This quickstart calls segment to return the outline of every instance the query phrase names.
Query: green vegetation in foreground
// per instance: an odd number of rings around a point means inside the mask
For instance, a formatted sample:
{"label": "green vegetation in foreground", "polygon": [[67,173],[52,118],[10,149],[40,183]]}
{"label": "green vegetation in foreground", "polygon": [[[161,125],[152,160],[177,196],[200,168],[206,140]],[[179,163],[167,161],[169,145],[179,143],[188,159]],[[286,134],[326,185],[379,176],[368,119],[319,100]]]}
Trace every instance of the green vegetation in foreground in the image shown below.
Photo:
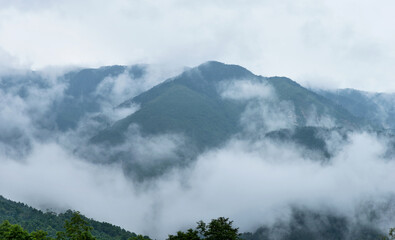
{"label": "green vegetation in foreground", "polygon": [[[85,217],[78,212],[74,212],[69,210],[62,214],[57,214],[49,212],[45,213],[21,203],[17,203],[6,199],[0,196],[0,240],[93,240],[144,240],[151,239],[147,236],[137,235],[113,225],[92,220]],[[169,240],[178,240],[189,239],[194,240],[207,239],[230,240],[239,239],[238,229],[232,227],[232,222],[227,218],[221,217],[213,220],[208,224],[200,221],[196,229],[183,232],[179,231],[176,235],[169,235]]]}
{"label": "green vegetation in foreground", "polygon": [[395,228],[391,228],[389,231],[389,232],[388,236],[383,237],[383,240],[395,240]]}
{"label": "green vegetation in foreground", "polygon": [[211,220],[211,221],[208,225],[202,221],[198,222],[196,229],[188,229],[186,232],[178,231],[176,235],[169,235],[168,240],[199,240],[203,239],[208,240],[237,240],[241,239],[238,232],[238,228],[234,228],[231,223],[234,223],[227,218],[221,217],[220,218]]}
{"label": "green vegetation in foreground", "polygon": [[[6,219],[0,226],[0,240],[94,240],[98,239],[91,233],[93,229],[88,223],[80,214],[79,212],[74,212],[70,220],[66,220],[64,224],[64,230],[57,233],[55,238],[48,237],[48,233],[42,230],[34,231],[30,233],[22,228],[20,225],[14,224],[10,224]],[[228,218],[220,217],[219,219],[213,219],[208,225],[202,221],[198,222],[196,230],[190,229],[185,232],[180,231],[175,235],[169,235],[168,240],[199,240],[203,239],[208,240],[237,240],[241,239],[237,228],[232,227],[232,222]],[[140,235],[129,237],[129,240],[141,240],[150,239],[149,237]]]}
{"label": "green vegetation in foreground", "polygon": [[[78,212],[74,212],[70,220],[66,220],[64,224],[64,230],[57,232],[56,237],[54,238],[49,237],[47,232],[40,230],[29,232],[25,230],[19,225],[15,224],[11,224],[6,219],[0,226],[0,240],[98,240],[91,232],[93,229],[83,217]],[[240,234],[238,232],[238,228],[234,228],[231,221],[227,218],[221,217],[220,218],[211,220],[209,224],[200,221],[195,229],[188,229],[186,232],[178,231],[176,235],[169,235],[167,240],[240,240],[245,238]],[[388,236],[383,236],[380,240],[395,240],[395,228],[390,228]],[[151,240],[148,236],[136,235],[127,239],[130,240]]]}
{"label": "green vegetation in foreground", "polygon": [[[64,222],[72,218],[74,213],[70,210],[60,214],[56,214],[52,212],[44,212],[28,206],[22,203],[18,203],[4,198],[0,195],[0,223],[6,220],[11,224],[16,224],[20,226],[28,232],[33,232],[41,230],[47,233],[49,237],[55,237],[57,233],[64,230]],[[81,215],[81,217],[88,225],[93,227],[92,234],[99,240],[126,240],[132,237],[136,236],[136,234],[125,230],[117,226],[110,224],[111,223],[100,222],[87,218]],[[4,240],[1,237],[0,240]]]}
{"label": "green vegetation in foreground", "polygon": [[[64,224],[64,230],[56,233],[56,237],[54,238],[49,237],[47,232],[40,230],[34,231],[30,233],[19,225],[15,224],[11,224],[8,220],[3,221],[3,222],[0,226],[0,240],[55,240],[95,240],[99,239],[92,235],[91,231],[93,230],[93,227],[89,226],[88,221],[81,216],[79,212],[73,212],[72,216],[70,220],[66,220]],[[128,239],[135,239],[135,236],[134,236]]]}

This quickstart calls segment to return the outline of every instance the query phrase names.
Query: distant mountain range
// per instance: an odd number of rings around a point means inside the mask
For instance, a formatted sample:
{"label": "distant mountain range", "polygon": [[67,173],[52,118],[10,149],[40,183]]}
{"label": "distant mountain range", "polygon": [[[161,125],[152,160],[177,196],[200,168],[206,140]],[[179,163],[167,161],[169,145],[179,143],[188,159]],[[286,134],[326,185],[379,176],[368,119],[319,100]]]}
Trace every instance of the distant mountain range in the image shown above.
{"label": "distant mountain range", "polygon": [[291,103],[294,111],[291,116],[294,120],[294,124],[299,127],[308,126],[310,114],[313,110],[314,118],[318,119],[324,116],[329,116],[339,125],[355,128],[360,127],[362,123],[360,119],[351,114],[347,110],[324,97],[304,88],[295,82],[285,77],[275,77],[267,78],[255,75],[246,69],[236,65],[228,65],[217,62],[208,62],[189,70],[137,96],[122,103],[118,107],[129,107],[131,103],[140,104],[140,109],[134,113],[116,122],[111,126],[92,138],[93,142],[98,143],[102,142],[115,143],[122,142],[127,128],[133,123],[138,124],[146,134],[157,134],[169,132],[178,132],[186,134],[201,149],[216,146],[222,143],[234,134],[240,131],[240,118],[249,101],[238,101],[222,97],[218,89],[221,83],[238,80],[247,80],[272,86],[275,90],[278,102],[282,101]]}
{"label": "distant mountain range", "polygon": [[[265,77],[256,75],[240,66],[211,61],[189,69],[169,79],[162,79],[161,83],[148,89],[136,89],[130,96],[127,91],[119,97],[114,89],[117,81],[142,82],[149,72],[147,65],[121,66],[108,66],[95,69],[76,69],[51,80],[40,72],[26,72],[0,76],[0,88],[2,96],[12,96],[14,101],[22,100],[29,103],[24,112],[29,118],[28,125],[24,127],[9,121],[0,134],[0,148],[1,154],[14,159],[24,158],[32,148],[32,142],[54,139],[79,157],[102,164],[121,163],[126,175],[141,181],[157,177],[174,167],[184,167],[194,161],[199,154],[207,150],[223,146],[232,138],[269,140],[279,144],[292,143],[304,150],[312,160],[329,161],[335,153],[327,144],[326,138],[335,132],[338,141],[347,141],[349,133],[364,130],[391,138],[388,154],[395,155],[395,94],[369,93],[352,89],[332,90],[308,89],[285,77]],[[329,239],[342,239],[349,230],[342,228],[346,220],[341,217],[318,215],[313,212],[294,210],[289,228],[292,234],[283,239],[315,239],[323,234],[333,233]],[[52,233],[59,228],[66,214],[57,215],[46,213],[0,198],[0,220],[9,219],[29,230],[40,228]],[[159,144],[170,138],[170,146],[176,145],[170,154],[142,155],[134,141],[141,145],[146,143],[142,139],[156,139]],[[90,220],[101,239],[126,239],[134,234],[111,225]],[[243,235],[247,239],[268,239],[274,230],[262,227],[257,232]],[[321,228],[313,229],[307,228],[306,221],[329,223]],[[366,226],[357,226],[371,236],[378,236],[379,232]],[[40,104],[46,105],[45,112],[35,108]],[[134,84],[120,84],[117,88],[124,89]]]}
{"label": "distant mountain range", "polygon": [[[113,100],[116,94],[113,90],[118,81],[126,81],[120,77],[125,76],[130,83],[143,81],[148,73],[147,65],[119,66],[108,66],[95,69],[77,69],[59,76],[56,84],[60,85],[59,96],[52,99],[46,112],[38,114],[33,111],[31,118],[40,139],[53,135],[58,136],[66,132],[75,132],[73,142],[78,142],[73,150],[85,158],[104,163],[121,162],[128,173],[138,172],[139,178],[161,174],[171,166],[182,166],[193,160],[195,156],[205,150],[220,146],[233,137],[265,138],[296,143],[309,151],[318,152],[322,159],[328,159],[333,155],[327,147],[324,139],[326,133],[335,131],[346,139],[347,133],[364,129],[391,136],[395,125],[395,94],[368,93],[350,89],[332,91],[307,89],[287,77],[265,77],[256,75],[240,66],[211,61],[189,69],[149,89],[129,98],[127,94],[117,102]],[[170,134],[182,135],[182,147],[170,156],[165,156],[148,169],[140,164],[145,159],[137,159],[130,146],[127,150],[116,146],[125,145],[136,132],[130,133],[131,127],[145,138]],[[45,75],[38,72],[27,72],[2,77],[0,83],[1,90],[6,93],[10,92],[27,101],[31,98],[31,88],[48,91],[54,88],[53,81],[45,80]],[[31,147],[30,139],[24,135],[24,130],[16,127],[0,136],[0,141],[10,155],[19,156],[27,153]],[[242,96],[244,84],[255,89],[255,95]],[[95,156],[92,149],[103,144],[110,149]],[[135,108],[130,114],[116,115],[116,111],[127,113],[131,107]],[[267,96],[259,96],[260,92],[268,90]]]}
{"label": "distant mountain range", "polygon": [[368,123],[370,123],[373,128],[380,129],[395,129],[395,94],[389,93],[376,93],[360,91],[353,89],[341,89],[332,91],[324,90],[316,90],[316,93],[321,95],[342,107],[358,118],[363,119]]}

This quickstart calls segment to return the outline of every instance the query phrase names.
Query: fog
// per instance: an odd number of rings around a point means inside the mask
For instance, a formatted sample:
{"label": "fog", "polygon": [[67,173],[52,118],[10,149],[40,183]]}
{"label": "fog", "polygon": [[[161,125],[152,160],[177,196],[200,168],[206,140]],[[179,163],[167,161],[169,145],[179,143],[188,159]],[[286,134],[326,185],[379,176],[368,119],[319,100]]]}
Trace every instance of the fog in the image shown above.
{"label": "fog", "polygon": [[[254,231],[263,225],[275,228],[292,220],[293,210],[298,209],[344,217],[351,225],[366,224],[386,232],[395,222],[395,141],[393,136],[362,129],[352,130],[339,127],[335,119],[315,108],[303,109],[304,126],[321,128],[315,135],[323,140],[329,156],[292,141],[282,141],[267,135],[285,130],[291,135],[297,131],[298,118],[293,101],[281,101],[273,88],[263,79],[234,79],[218,83],[217,90],[223,99],[246,103],[239,120],[241,130],[216,147],[199,150],[185,132],[167,132],[160,134],[145,134],[141,126],[132,123],[124,133],[125,141],[117,145],[94,144],[90,141],[96,134],[143,107],[130,101],[134,97],[193,66],[209,60],[238,64],[264,76],[287,76],[307,87],[315,89],[359,88],[366,91],[394,92],[395,29],[392,25],[395,2],[390,0],[368,1],[316,0],[190,1],[168,0],[157,1],[125,0],[102,1],[40,0],[29,3],[20,0],[0,1],[0,195],[15,201],[20,201],[42,210],[61,212],[69,209],[78,210],[88,217],[118,225],[137,233],[146,234],[153,238],[165,239],[167,235],[195,226],[196,221],[226,216],[242,231]],[[63,74],[87,68],[114,64],[128,65],[123,72],[100,79],[91,91],[82,96],[66,93],[71,83]],[[371,99],[377,106],[372,118],[378,125],[391,128],[395,99],[393,95],[379,96],[372,95]],[[143,69],[142,76],[131,74],[133,66]],[[69,114],[67,106],[76,111]]]}
{"label": "fog", "polygon": [[187,2],[175,0],[149,1],[133,1],[117,0],[109,1],[42,0],[27,4],[22,1],[0,1],[0,65],[9,65],[6,67],[40,69],[47,66],[58,66],[71,65],[96,67],[104,65],[121,64],[130,64],[140,62],[152,64],[167,63],[180,66],[197,64],[213,59],[225,62],[236,62],[262,75],[285,75],[298,81],[318,87],[335,88],[351,87],[377,91],[394,91],[393,70],[395,50],[393,44],[395,36],[392,24],[395,5],[392,0],[367,1],[343,0],[285,0],[281,1],[265,0],[252,0],[247,3],[237,0],[227,1],[219,0],[211,1]]}
{"label": "fog", "polygon": [[[379,201],[395,194],[393,187],[395,181],[394,176],[395,162],[381,159],[384,150],[379,140],[367,134],[354,134],[347,145],[332,160],[330,164],[324,165],[320,162],[304,159],[296,146],[279,146],[270,142],[251,142],[234,139],[221,149],[212,150],[200,155],[193,166],[183,170],[177,169],[154,181],[137,186],[126,177],[119,165],[97,165],[78,159],[54,143],[34,146],[34,150],[24,162],[3,159],[0,171],[0,188],[3,195],[14,200],[23,201],[36,207],[58,211],[69,209],[77,209],[89,217],[119,225],[133,231],[162,239],[178,230],[193,227],[198,220],[208,220],[222,216],[230,217],[242,231],[252,231],[262,224],[272,224],[279,219],[286,220],[290,213],[290,207],[296,205],[315,210],[329,209],[333,212],[352,218],[357,214],[359,204],[364,201],[375,200]],[[394,221],[393,212],[387,211],[383,217],[386,221],[379,226],[384,231]],[[162,149],[152,153],[153,148],[144,149],[151,154],[159,154]]]}
{"label": "fog", "polygon": [[[223,98],[245,101],[250,100],[240,120],[244,130],[219,147],[196,153],[196,149],[190,146],[188,137],[180,133],[170,133],[159,135],[143,135],[138,125],[131,125],[128,130],[126,143],[115,147],[101,148],[87,143],[90,134],[100,128],[89,114],[82,119],[76,129],[62,132],[45,128],[51,121],[50,104],[63,98],[63,91],[67,85],[58,78],[44,78],[44,88],[32,83],[21,96],[20,91],[25,85],[16,83],[10,88],[1,90],[0,128],[2,133],[0,140],[0,192],[4,197],[23,202],[43,210],[61,212],[67,209],[79,210],[88,217],[118,225],[132,231],[163,239],[169,234],[194,226],[198,220],[208,220],[222,216],[229,217],[241,231],[254,231],[262,225],[272,226],[279,221],[288,221],[293,208],[297,207],[326,212],[345,217],[355,222],[364,222],[385,231],[394,222],[395,160],[385,156],[388,140],[381,136],[361,131],[350,133],[346,141],[336,131],[323,136],[333,157],[324,163],[312,152],[290,142],[279,142],[263,137],[267,132],[296,126],[292,102],[279,101],[274,90],[267,83],[242,79],[220,84],[218,88]],[[103,114],[118,119],[126,115],[114,113],[118,104],[166,79],[154,73],[137,80],[123,72],[115,78],[105,78],[94,93],[106,97],[101,103]],[[125,166],[148,172],[169,161],[177,163],[153,178],[141,180],[129,176]],[[307,122],[309,126],[333,127],[334,121],[328,116],[319,116],[313,108],[307,116],[311,116]],[[369,202],[383,213],[373,222],[360,216]],[[122,161],[107,162],[106,158],[119,153],[123,154]],[[133,106],[128,113],[137,110],[139,106]]]}

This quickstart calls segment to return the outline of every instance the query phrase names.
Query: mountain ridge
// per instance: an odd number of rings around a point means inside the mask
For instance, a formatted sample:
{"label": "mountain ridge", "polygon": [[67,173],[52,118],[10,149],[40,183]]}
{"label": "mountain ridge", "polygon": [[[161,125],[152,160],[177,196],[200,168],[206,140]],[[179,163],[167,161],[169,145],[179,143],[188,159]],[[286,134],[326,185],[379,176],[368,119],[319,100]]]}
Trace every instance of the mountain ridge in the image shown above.
{"label": "mountain ridge", "polygon": [[[282,77],[264,77],[255,75],[246,69],[237,65],[229,65],[212,61],[200,65],[177,76],[169,79],[143,93],[124,102],[117,107],[126,108],[133,103],[140,105],[140,109],[123,119],[117,121],[110,127],[92,138],[92,142],[97,143],[107,142],[120,143],[124,142],[124,134],[131,123],[136,123],[148,134],[156,134],[174,131],[185,132],[194,138],[192,131],[187,127],[175,128],[184,124],[179,118],[191,120],[194,127],[200,128],[199,132],[205,131],[207,126],[199,124],[208,120],[199,113],[200,109],[212,121],[220,136],[217,142],[209,140],[208,144],[197,144],[202,148],[219,144],[236,132],[240,131],[239,120],[247,103],[239,101],[224,99],[218,91],[217,83],[225,81],[247,80],[259,83],[268,83],[274,88],[281,101],[291,102],[295,107],[297,125],[306,125],[308,117],[306,111],[310,111],[310,108],[315,109],[317,116],[327,114],[346,125],[357,128],[360,124],[359,120],[342,108],[320,95],[310,91],[288,78]],[[213,137],[208,133],[204,136],[198,136],[197,142],[201,143]],[[171,114],[161,111],[161,109],[171,109],[175,111]],[[196,101],[202,103],[207,102],[207,105],[192,105]],[[223,131],[231,134],[221,134],[221,126],[225,126]],[[210,110],[208,106],[215,106],[215,110]],[[229,121],[221,120],[229,117]],[[196,107],[196,112],[190,109]]]}

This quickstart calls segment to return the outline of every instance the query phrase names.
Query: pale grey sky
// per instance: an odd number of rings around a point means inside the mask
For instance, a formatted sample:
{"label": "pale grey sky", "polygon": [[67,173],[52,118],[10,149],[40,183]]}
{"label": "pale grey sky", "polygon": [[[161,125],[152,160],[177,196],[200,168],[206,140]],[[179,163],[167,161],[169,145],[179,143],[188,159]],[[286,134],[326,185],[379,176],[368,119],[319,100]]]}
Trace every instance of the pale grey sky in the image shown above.
{"label": "pale grey sky", "polygon": [[136,63],[165,64],[179,66],[193,66],[209,60],[214,60],[241,65],[251,70],[255,73],[267,76],[278,75],[287,76],[307,86],[337,88],[351,87],[371,91],[395,91],[395,31],[394,22],[395,2],[391,0],[259,0],[246,1],[202,0],[196,1],[164,0],[159,1],[149,0],[85,0],[68,0],[6,1],[0,0],[0,70],[7,68],[29,68],[38,69],[52,65],[58,66],[71,65],[94,66],[117,64],[132,64]]}

